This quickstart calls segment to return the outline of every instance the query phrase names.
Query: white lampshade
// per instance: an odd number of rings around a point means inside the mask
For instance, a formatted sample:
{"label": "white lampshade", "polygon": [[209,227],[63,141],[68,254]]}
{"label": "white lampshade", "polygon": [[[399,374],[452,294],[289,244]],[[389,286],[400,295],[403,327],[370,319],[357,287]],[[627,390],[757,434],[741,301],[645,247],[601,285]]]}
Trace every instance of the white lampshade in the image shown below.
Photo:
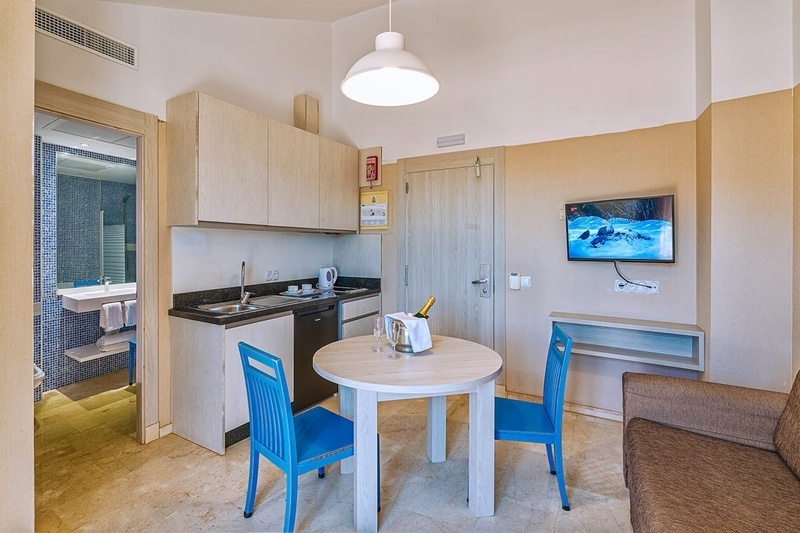
{"label": "white lampshade", "polygon": [[420,58],[404,49],[404,38],[401,33],[390,31],[379,34],[375,40],[375,51],[366,55],[354,64],[347,74],[340,87],[343,94],[354,101],[373,106],[401,106],[419,103],[432,97],[439,91],[439,83],[430,70]]}

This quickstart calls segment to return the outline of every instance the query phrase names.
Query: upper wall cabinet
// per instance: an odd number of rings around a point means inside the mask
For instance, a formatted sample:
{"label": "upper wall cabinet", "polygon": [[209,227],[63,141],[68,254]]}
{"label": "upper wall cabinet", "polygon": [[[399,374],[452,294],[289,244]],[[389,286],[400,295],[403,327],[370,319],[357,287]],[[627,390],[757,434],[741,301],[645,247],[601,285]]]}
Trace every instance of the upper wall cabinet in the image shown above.
{"label": "upper wall cabinet", "polygon": [[268,188],[269,208],[268,224],[274,226],[314,229],[320,229],[319,205],[320,199],[319,189],[320,165],[319,157],[320,138],[314,134],[274,120],[270,119],[269,162],[269,184]]}
{"label": "upper wall cabinet", "polygon": [[320,138],[319,156],[320,180],[320,200],[319,209],[320,227],[328,229],[346,231],[357,231],[359,218],[358,204],[359,200],[358,173],[358,149],[324,138]]}
{"label": "upper wall cabinet", "polygon": [[192,92],[167,101],[167,125],[169,220],[170,225],[194,225],[200,222],[217,222],[266,225],[267,216],[268,119],[258,114],[197,92]]}
{"label": "upper wall cabinet", "polygon": [[358,228],[358,151],[352,148],[197,92],[192,92],[167,101],[168,225],[201,225],[205,223],[241,224],[312,231],[355,232]]}

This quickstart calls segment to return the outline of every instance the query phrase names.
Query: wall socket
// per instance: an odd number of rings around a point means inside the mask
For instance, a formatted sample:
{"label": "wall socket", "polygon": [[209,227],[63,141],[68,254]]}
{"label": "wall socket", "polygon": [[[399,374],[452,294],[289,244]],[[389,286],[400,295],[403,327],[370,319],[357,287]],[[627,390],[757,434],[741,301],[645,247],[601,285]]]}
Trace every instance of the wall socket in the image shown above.
{"label": "wall socket", "polygon": [[659,294],[659,281],[641,280],[630,280],[635,283],[629,283],[621,279],[616,279],[614,283],[614,288],[615,292],[621,292],[645,294]]}
{"label": "wall socket", "polygon": [[266,280],[269,281],[278,281],[279,279],[279,271],[277,270],[268,270],[266,273]]}

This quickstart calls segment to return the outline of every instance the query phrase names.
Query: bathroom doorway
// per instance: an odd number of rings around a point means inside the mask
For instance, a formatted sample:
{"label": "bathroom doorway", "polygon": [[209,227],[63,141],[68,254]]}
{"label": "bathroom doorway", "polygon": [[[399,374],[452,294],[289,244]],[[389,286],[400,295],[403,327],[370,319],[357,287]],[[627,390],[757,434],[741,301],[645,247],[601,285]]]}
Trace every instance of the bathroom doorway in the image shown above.
{"label": "bathroom doorway", "polygon": [[[136,380],[130,341],[136,338],[136,220],[137,136],[100,126],[73,120],[37,110],[34,114],[34,203],[34,366],[44,376],[34,393],[34,400],[63,394],[70,399],[93,403],[92,396],[108,390],[126,389],[129,397],[136,394]],[[128,410],[135,438],[136,403],[134,396]],[[115,306],[119,308],[119,324],[107,321],[107,316]],[[103,298],[81,300],[85,305],[75,309],[75,298],[88,295]],[[117,301],[106,302],[106,290],[119,296]],[[36,404],[37,414],[45,406]]]}
{"label": "bathroom doorway", "polygon": [[[159,326],[159,315],[166,315],[171,295],[169,281],[169,236],[159,214],[158,157],[159,124],[156,116],[134,110],[38,81],[35,86],[35,109],[41,112],[88,126],[109,128],[136,138],[136,186],[135,201],[136,223],[135,266],[137,312],[136,347],[136,439],[142,443],[150,442],[169,432],[169,376],[168,335]],[[159,366],[161,353],[166,364]],[[166,248],[160,248],[160,240],[166,243]]]}

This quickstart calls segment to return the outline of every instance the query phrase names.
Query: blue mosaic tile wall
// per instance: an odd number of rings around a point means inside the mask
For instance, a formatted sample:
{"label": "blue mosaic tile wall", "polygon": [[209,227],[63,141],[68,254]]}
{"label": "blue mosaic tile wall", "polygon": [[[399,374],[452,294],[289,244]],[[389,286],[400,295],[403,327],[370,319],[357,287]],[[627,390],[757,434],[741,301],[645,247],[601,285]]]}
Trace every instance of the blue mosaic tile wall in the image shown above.
{"label": "blue mosaic tile wall", "polygon": [[[38,252],[38,266],[34,275],[35,293],[42,305],[42,315],[34,320],[34,356],[45,373],[42,392],[128,367],[128,351],[83,363],[78,362],[66,356],[64,350],[94,343],[104,333],[99,326],[99,312],[76,313],[62,308],[61,299],[56,293],[58,270],[58,219],[57,215],[59,187],[56,166],[56,153],[63,152],[109,162],[122,162],[135,165],[134,161],[46,143],[37,138],[35,149],[35,196],[38,200],[35,209],[35,263]],[[126,217],[132,221],[133,228],[128,241],[135,240],[135,187],[128,185],[128,190],[120,191],[113,187],[116,202],[122,205],[121,198],[128,193],[133,195],[127,205],[134,210],[126,212]],[[86,216],[87,210],[77,204],[66,207]],[[121,207],[116,214],[110,214],[121,218]],[[95,227],[99,236],[99,222]],[[34,399],[41,399],[38,391]]]}
{"label": "blue mosaic tile wall", "polygon": [[[41,302],[41,274],[40,270],[41,262],[41,254],[40,250],[41,238],[40,224],[41,210],[40,201],[41,148],[42,142],[40,136],[34,136],[34,143],[34,259],[34,302],[37,303]],[[41,316],[34,316],[33,342],[34,354],[33,352],[34,363],[41,368],[43,366],[42,362],[41,339]],[[34,401],[39,401],[41,398],[41,388],[37,388],[34,392]]]}

